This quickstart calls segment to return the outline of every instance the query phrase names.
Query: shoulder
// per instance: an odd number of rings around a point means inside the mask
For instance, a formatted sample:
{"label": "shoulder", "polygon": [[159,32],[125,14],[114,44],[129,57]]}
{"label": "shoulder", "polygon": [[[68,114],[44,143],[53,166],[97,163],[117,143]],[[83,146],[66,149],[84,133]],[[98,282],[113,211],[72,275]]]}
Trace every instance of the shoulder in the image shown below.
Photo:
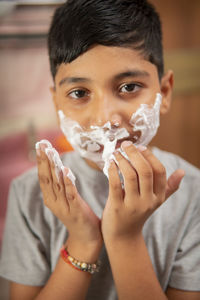
{"label": "shoulder", "polygon": [[200,169],[199,169],[179,156],[175,154],[165,151],[162,150],[158,148],[154,147],[153,150],[154,155],[162,162],[165,167],[167,171],[168,176],[169,175],[174,171],[177,169],[183,169],[185,172],[185,178],[190,179],[195,179],[199,180],[200,178]]}
{"label": "shoulder", "polygon": [[161,150],[157,148],[153,148],[153,152],[155,155],[161,162],[165,166],[167,173],[167,179],[176,169],[182,169],[185,171],[185,175],[182,181],[178,190],[172,195],[170,197],[161,207],[160,211],[165,215],[167,209],[172,217],[171,222],[172,223],[172,219],[177,220],[179,215],[180,219],[184,217],[184,218],[188,217],[188,223],[192,216],[192,218],[197,220],[200,212],[200,170],[182,158],[177,155]]}
{"label": "shoulder", "polygon": [[25,209],[29,202],[33,206],[37,205],[41,200],[41,192],[38,177],[37,167],[33,167],[27,171],[17,177],[11,182],[10,191],[10,201],[17,201],[19,206],[21,206]]}
{"label": "shoulder", "polygon": [[23,193],[24,196],[28,190],[29,193],[31,189],[31,191],[36,191],[38,192],[40,188],[39,189],[39,185],[38,176],[37,167],[34,167],[26,171],[12,180],[11,185],[12,186],[14,186],[17,192],[22,193]]}

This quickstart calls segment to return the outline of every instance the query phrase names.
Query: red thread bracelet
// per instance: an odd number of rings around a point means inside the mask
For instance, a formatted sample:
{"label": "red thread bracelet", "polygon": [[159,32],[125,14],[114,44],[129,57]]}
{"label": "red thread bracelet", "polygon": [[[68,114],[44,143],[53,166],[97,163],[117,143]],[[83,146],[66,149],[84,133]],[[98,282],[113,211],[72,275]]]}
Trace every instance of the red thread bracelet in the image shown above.
{"label": "red thread bracelet", "polygon": [[92,264],[84,262],[81,262],[74,258],[68,253],[67,249],[63,246],[60,251],[61,256],[64,261],[77,270],[90,273],[91,274],[92,274],[99,271],[99,268],[100,262],[94,263]]}

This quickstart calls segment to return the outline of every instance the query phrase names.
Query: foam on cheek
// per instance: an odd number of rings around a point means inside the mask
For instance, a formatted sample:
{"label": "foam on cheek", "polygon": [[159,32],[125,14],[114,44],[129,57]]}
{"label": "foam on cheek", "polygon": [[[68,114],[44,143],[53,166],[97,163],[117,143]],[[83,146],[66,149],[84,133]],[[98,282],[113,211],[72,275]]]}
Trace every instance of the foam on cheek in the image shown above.
{"label": "foam on cheek", "polygon": [[[108,169],[110,164],[110,160],[114,158],[113,154],[116,148],[117,141],[126,138],[130,136],[128,132],[125,128],[115,128],[113,129],[110,122],[108,122],[101,127],[97,126],[91,126],[91,131],[84,131],[82,127],[75,121],[68,118],[64,115],[63,111],[60,110],[58,113],[60,119],[60,123],[61,129],[66,137],[72,145],[74,149],[78,151],[81,156],[93,161],[101,168],[108,178]],[[145,147],[155,135],[159,126],[160,104],[161,104],[162,96],[159,94],[156,95],[155,103],[153,107],[151,107],[146,104],[141,104],[139,109],[131,116],[130,123],[133,128],[133,132],[140,131],[141,135],[135,143],[136,146],[144,145]],[[124,157],[128,158],[125,152],[121,148],[120,151]],[[100,150],[103,145],[103,154]],[[117,123],[116,127],[119,125]]]}
{"label": "foam on cheek", "polygon": [[131,118],[130,123],[133,127],[134,132],[138,131],[142,132],[140,138],[133,144],[136,146],[145,146],[149,144],[149,143],[156,134],[159,126],[160,124],[160,106],[162,101],[162,97],[161,94],[157,93],[156,96],[155,102],[153,107],[150,107],[146,104],[141,104],[139,109],[134,113],[133,114]]}

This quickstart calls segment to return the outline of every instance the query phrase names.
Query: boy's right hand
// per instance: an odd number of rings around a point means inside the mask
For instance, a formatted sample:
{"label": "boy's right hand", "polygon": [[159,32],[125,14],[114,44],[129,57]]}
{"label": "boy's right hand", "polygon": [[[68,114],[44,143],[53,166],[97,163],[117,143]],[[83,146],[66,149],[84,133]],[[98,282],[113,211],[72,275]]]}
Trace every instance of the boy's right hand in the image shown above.
{"label": "boy's right hand", "polygon": [[102,236],[100,226],[100,220],[94,213],[87,203],[82,199],[72,181],[67,177],[68,169],[64,167],[63,171],[59,170],[55,171],[55,165],[51,156],[51,151],[49,151],[49,159],[45,153],[46,143],[40,143],[39,150],[37,153],[38,173],[41,190],[43,195],[44,203],[52,212],[66,227],[69,233],[69,238],[66,245],[70,248],[73,248],[72,255],[76,256],[74,249],[80,248],[81,249],[85,248],[92,249],[100,249],[102,245]]}

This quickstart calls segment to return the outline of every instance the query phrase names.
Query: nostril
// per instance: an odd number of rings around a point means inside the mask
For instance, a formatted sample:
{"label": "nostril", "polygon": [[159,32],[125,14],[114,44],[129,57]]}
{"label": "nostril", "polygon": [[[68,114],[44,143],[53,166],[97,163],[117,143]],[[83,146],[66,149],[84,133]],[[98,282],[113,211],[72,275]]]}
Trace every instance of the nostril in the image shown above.
{"label": "nostril", "polygon": [[121,115],[115,114],[113,116],[112,114],[111,121],[111,125],[113,128],[117,128],[121,125],[122,121],[121,117],[119,116]]}

